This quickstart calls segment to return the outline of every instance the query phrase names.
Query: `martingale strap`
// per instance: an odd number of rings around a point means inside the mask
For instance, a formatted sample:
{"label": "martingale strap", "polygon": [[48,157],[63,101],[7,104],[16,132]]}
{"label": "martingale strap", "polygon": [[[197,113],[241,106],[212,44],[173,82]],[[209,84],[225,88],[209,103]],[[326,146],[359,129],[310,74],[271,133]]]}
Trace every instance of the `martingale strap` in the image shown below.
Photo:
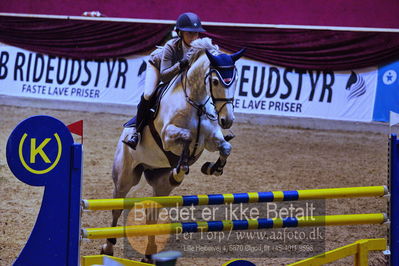
{"label": "martingale strap", "polygon": [[169,151],[164,151],[162,141],[158,133],[155,128],[154,121],[152,120],[148,123],[149,127],[149,128],[153,138],[159,147],[164,153],[168,160],[171,167],[176,167],[179,161],[179,159],[180,157]]}
{"label": "martingale strap", "polygon": [[[177,166],[180,159],[180,157],[169,151],[164,151],[162,141],[158,133],[155,128],[154,121],[155,120],[151,120],[148,124],[151,134],[153,138],[159,147],[164,153],[167,158],[170,165],[173,168]],[[196,155],[190,156],[189,161],[190,166],[193,163],[201,156],[202,152],[200,152],[200,153]]]}

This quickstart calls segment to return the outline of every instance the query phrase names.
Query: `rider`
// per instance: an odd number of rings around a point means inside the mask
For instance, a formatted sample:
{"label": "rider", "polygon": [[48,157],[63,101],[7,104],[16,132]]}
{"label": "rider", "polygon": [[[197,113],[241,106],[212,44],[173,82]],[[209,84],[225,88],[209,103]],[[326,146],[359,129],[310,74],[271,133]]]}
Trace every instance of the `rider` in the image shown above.
{"label": "rider", "polygon": [[146,77],[145,81],[144,92],[137,107],[136,123],[135,124],[136,129],[131,137],[127,140],[123,140],[123,142],[133,149],[136,149],[139,138],[139,133],[141,133],[145,125],[148,118],[151,99],[160,81],[163,83],[167,83],[171,81],[173,77],[185,70],[188,66],[187,53],[190,47],[191,42],[199,38],[199,32],[203,32],[205,31],[202,27],[200,18],[196,14],[189,12],[180,15],[176,22],[176,30],[178,37],[168,41],[163,48],[159,48],[150,55],[149,66],[146,71]]}

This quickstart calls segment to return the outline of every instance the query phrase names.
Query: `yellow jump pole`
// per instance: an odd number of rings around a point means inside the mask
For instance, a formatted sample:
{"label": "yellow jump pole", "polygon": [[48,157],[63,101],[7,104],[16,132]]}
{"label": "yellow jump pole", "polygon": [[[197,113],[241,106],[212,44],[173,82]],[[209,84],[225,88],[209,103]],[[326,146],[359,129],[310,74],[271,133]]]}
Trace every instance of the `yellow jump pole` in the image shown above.
{"label": "yellow jump pole", "polygon": [[194,232],[225,231],[236,230],[266,229],[289,227],[329,226],[357,225],[362,224],[381,224],[387,221],[387,216],[383,213],[374,213],[372,214],[331,215],[327,216],[312,216],[297,218],[290,217],[286,218],[275,218],[269,219],[265,218],[244,220],[232,220],[192,222],[161,224],[139,225],[118,227],[96,228],[90,228],[82,229],[82,237],[89,239],[119,238],[123,237],[156,235],[175,234]]}
{"label": "yellow jump pole", "polygon": [[105,199],[82,200],[82,208],[88,210],[102,210],[125,209],[131,209],[136,207],[145,208],[173,207],[180,206],[230,204],[265,202],[282,201],[311,200],[321,199],[342,198],[373,197],[377,197],[387,195],[388,191],[386,186],[370,186],[366,187],[331,188],[325,189],[298,190],[286,191],[264,192],[241,193],[203,195],[179,196],[151,197],[139,198]]}

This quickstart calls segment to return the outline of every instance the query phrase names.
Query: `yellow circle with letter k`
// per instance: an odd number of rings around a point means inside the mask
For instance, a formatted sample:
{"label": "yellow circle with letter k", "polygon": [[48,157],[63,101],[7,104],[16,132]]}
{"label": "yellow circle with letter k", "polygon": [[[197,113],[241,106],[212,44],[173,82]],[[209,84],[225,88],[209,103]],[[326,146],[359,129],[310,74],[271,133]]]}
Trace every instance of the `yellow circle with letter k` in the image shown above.
{"label": "yellow circle with letter k", "polygon": [[23,146],[29,134],[25,133],[22,137],[20,142],[18,151],[21,162],[24,167],[30,172],[36,174],[42,174],[47,173],[53,169],[58,163],[60,159],[62,152],[62,143],[58,134],[56,133],[53,134],[55,140],[57,144],[58,150],[57,155],[53,163],[51,161],[44,150],[44,149],[49,143],[53,138],[46,138],[37,146],[37,138],[30,138],[30,153],[29,160],[30,164],[36,164],[36,156],[40,156],[45,163],[50,164],[48,168],[41,170],[36,170],[29,166],[26,162],[23,155]]}

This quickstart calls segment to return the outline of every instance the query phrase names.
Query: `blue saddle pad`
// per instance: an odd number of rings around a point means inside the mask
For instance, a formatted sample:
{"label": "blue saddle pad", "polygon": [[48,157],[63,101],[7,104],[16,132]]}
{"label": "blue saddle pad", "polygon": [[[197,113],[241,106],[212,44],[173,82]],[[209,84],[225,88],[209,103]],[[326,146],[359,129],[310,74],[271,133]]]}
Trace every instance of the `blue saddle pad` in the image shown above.
{"label": "blue saddle pad", "polygon": [[135,116],[127,122],[123,124],[123,127],[128,128],[135,127],[136,125],[136,116]]}

